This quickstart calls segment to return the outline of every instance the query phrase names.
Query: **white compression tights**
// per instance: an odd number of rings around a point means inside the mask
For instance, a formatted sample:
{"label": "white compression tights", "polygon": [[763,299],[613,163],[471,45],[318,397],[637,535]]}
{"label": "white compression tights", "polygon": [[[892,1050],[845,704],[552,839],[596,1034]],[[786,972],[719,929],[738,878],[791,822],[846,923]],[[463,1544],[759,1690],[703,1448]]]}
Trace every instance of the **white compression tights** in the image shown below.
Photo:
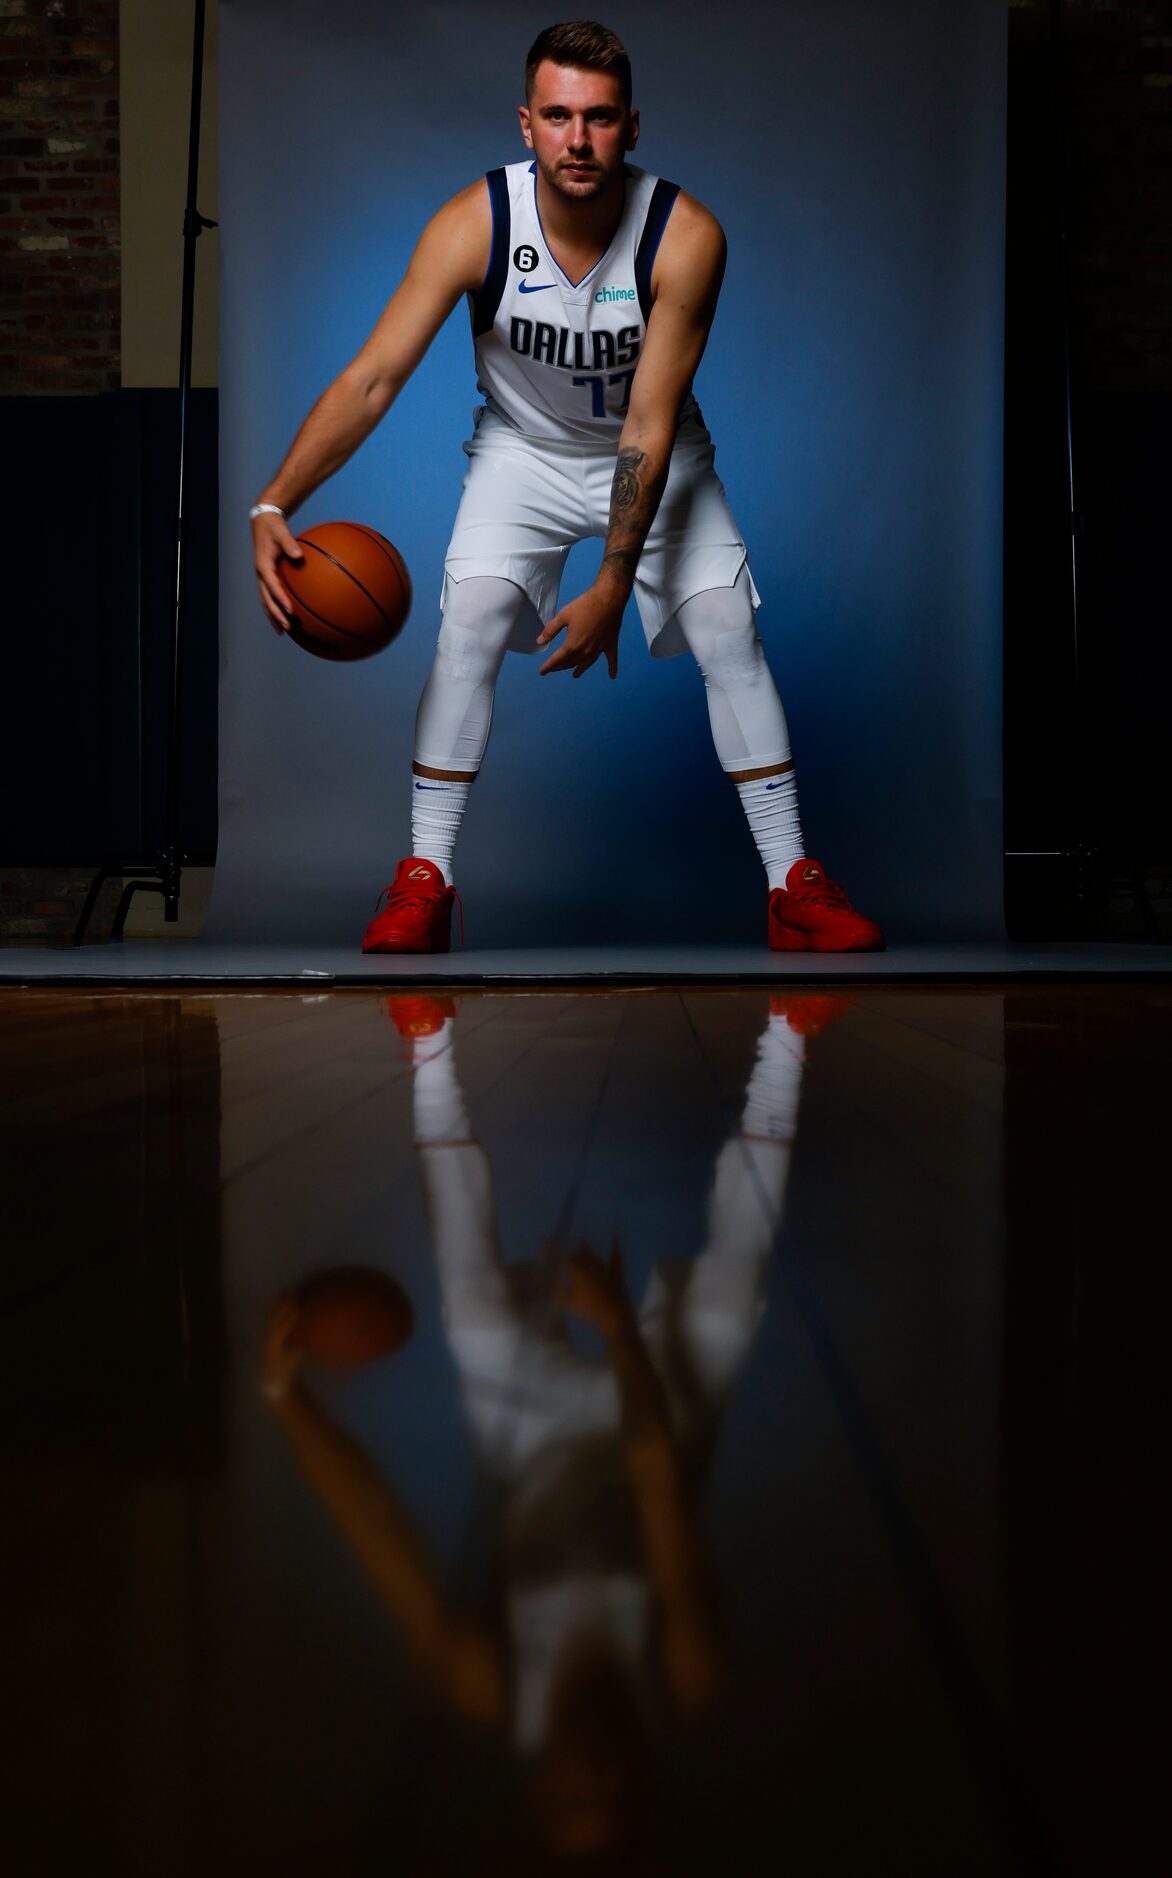
{"label": "white compression tights", "polygon": [[713,742],[722,767],[729,773],[781,764],[790,760],[790,741],[784,713],[755,624],[747,567],[743,567],[733,587],[709,589],[694,596],[680,607],[677,617],[681,632],[704,677]]}
{"label": "white compression tights", "polygon": [[[452,853],[469,792],[489,741],[496,681],[513,629],[530,604],[524,591],[508,580],[483,576],[450,583],[434,662],[422,695],[416,719],[415,761],[425,771],[459,772],[461,782],[416,774],[412,798],[413,853],[432,860],[451,881]],[[686,602],[677,613],[682,634],[703,675],[715,750],[726,772],[765,768],[775,773],[736,785],[772,886],[783,884],[786,867],[803,853],[792,767],[780,781],[776,771],[791,758],[785,715],[755,626],[747,569],[743,569],[733,587],[707,590]],[[540,628],[534,614],[534,638]]]}
{"label": "white compression tights", "polygon": [[[508,580],[492,577],[475,577],[449,584],[435,658],[418,707],[415,740],[416,771],[412,789],[412,853],[433,862],[451,885],[454,849],[471,788],[487,745],[492,721],[495,684],[513,628],[530,603],[524,591]],[[419,769],[448,772],[447,777],[417,773]],[[534,615],[534,639],[540,628]],[[454,771],[464,780],[450,779]]]}
{"label": "white compression tights", "polygon": [[717,755],[726,772],[767,771],[735,785],[766,872],[770,889],[784,886],[789,867],[804,853],[788,730],[781,702],[755,624],[747,567],[743,567],[733,587],[706,590],[684,603],[677,616],[681,631],[704,677],[711,728]]}
{"label": "white compression tights", "polygon": [[[509,580],[492,577],[475,577],[448,583],[445,607],[433,665],[420,700],[416,719],[415,762],[433,769],[456,770],[473,778],[481,763],[491,730],[495,684],[513,628],[530,603],[524,591]],[[535,617],[534,640],[540,630]]]}

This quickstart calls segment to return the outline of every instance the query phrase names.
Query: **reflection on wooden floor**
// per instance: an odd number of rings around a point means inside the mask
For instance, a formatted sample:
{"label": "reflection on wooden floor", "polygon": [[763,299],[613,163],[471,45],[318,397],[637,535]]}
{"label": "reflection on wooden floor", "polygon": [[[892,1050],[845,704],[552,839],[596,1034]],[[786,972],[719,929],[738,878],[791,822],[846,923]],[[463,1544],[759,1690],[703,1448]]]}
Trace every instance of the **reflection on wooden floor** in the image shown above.
{"label": "reflection on wooden floor", "polygon": [[5,992],[0,998],[5,1196],[3,1484],[7,1535],[5,1817],[24,1872],[525,1874],[531,1872],[1088,1873],[1138,1868],[1162,1793],[1156,1640],[1164,1598],[1150,1532],[1164,1472],[1154,1430],[1163,1341],[1167,1203],[1161,1188],[1172,992],[1158,984],[1008,988],[392,994]]}

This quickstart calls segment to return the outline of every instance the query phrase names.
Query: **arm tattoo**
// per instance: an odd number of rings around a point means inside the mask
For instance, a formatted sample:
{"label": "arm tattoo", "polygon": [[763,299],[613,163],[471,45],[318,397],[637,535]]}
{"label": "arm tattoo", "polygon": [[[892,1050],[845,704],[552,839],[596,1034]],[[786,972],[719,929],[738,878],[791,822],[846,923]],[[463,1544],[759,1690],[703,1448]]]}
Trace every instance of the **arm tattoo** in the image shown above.
{"label": "arm tattoo", "polygon": [[629,585],[633,580],[639,557],[656,512],[666,476],[666,461],[658,471],[650,466],[644,451],[631,447],[619,449],[612,487],[608,530],[602,564],[620,581]]}
{"label": "arm tattoo", "polygon": [[636,502],[640,492],[639,467],[645,460],[645,453],[629,448],[618,451],[615,474],[612,487],[610,520],[612,525],[619,515]]}

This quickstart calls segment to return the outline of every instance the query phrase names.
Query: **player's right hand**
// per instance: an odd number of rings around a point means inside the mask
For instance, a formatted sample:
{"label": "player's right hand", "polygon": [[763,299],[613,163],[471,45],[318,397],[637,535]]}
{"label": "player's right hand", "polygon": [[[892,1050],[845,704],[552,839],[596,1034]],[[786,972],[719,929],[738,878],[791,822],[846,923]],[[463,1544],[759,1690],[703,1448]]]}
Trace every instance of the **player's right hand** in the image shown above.
{"label": "player's right hand", "polygon": [[297,563],[303,562],[304,554],[282,516],[265,512],[252,522],[255,567],[259,585],[261,604],[275,631],[280,634],[288,631],[295,612],[295,604],[279,573],[282,557]]}

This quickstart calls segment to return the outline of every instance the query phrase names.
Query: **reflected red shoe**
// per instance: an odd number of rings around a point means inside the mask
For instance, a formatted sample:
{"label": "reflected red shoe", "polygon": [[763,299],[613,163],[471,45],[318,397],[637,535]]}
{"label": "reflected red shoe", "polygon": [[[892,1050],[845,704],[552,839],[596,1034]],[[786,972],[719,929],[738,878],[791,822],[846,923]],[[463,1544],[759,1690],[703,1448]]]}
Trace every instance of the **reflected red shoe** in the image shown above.
{"label": "reflected red shoe", "polygon": [[880,928],[855,910],[840,885],[829,880],[820,862],[801,858],[788,870],[785,889],[775,889],[768,898],[768,943],[771,950],[844,952],[885,950],[885,940]]}
{"label": "reflected red shoe", "polygon": [[438,1034],[448,1019],[457,1016],[458,1003],[451,995],[415,995],[390,995],[384,1001],[385,1012],[401,1035],[406,1038],[427,1037]]}
{"label": "reflected red shoe", "polygon": [[[459,899],[454,888],[446,885],[441,871],[432,862],[410,855],[399,862],[393,883],[381,890],[388,896],[386,905],[369,924],[362,942],[363,953],[377,952],[444,953],[449,952],[452,903]],[[461,944],[463,938],[461,909]]]}
{"label": "reflected red shoe", "polygon": [[851,999],[848,995],[779,992],[770,994],[769,1003],[770,1015],[784,1015],[789,1028],[802,1036],[817,1037],[849,1010]]}

